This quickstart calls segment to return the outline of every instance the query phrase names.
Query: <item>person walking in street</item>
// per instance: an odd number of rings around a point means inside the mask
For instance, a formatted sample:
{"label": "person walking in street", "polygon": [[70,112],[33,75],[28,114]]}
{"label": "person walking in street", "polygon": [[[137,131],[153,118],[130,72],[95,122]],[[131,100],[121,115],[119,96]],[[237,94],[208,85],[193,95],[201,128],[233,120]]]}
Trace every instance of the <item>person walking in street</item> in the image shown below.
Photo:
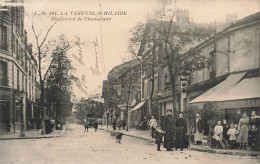
{"label": "person walking in street", "polygon": [[203,123],[201,119],[199,114],[196,114],[195,128],[194,126],[195,130],[195,133],[194,138],[195,142],[197,145],[201,145],[202,143],[202,135],[203,127]]}
{"label": "person walking in street", "polygon": [[151,127],[151,131],[152,135],[151,133],[153,139],[154,137],[155,128],[157,127],[157,122],[154,115],[153,117],[152,115],[152,117],[149,122],[149,126]]}
{"label": "person walking in street", "polygon": [[85,118],[84,120],[84,124],[85,128],[84,132],[87,130],[88,133],[89,123]]}
{"label": "person walking in street", "polygon": [[176,132],[175,145],[175,149],[181,148],[182,151],[184,147],[189,146],[185,144],[188,142],[186,141],[187,139],[186,135],[187,131],[187,123],[185,119],[183,118],[183,114],[181,111],[179,114],[179,117],[176,122]]}
{"label": "person walking in street", "polygon": [[174,148],[174,143],[175,127],[175,120],[173,114],[172,116],[172,111],[173,110],[169,109],[167,111],[167,116],[165,118],[164,127],[165,133],[166,131],[165,137],[164,146],[167,150],[168,151],[174,151],[170,148]]}
{"label": "person walking in street", "polygon": [[156,141],[157,147],[157,151],[161,151],[160,147],[162,142],[162,138],[165,133],[160,127],[156,127],[155,129],[154,136]]}
{"label": "person walking in street", "polygon": [[113,118],[112,127],[113,125],[113,129],[115,132],[116,128],[116,120],[117,119]]}
{"label": "person walking in street", "polygon": [[95,132],[97,132],[98,125],[98,121],[96,119],[94,124]]}
{"label": "person walking in street", "polygon": [[239,132],[239,136],[238,137],[237,142],[240,143],[240,149],[242,149],[246,150],[246,146],[248,142],[248,138],[249,124],[249,116],[248,118],[246,113],[243,113],[242,117],[239,122],[238,128]]}

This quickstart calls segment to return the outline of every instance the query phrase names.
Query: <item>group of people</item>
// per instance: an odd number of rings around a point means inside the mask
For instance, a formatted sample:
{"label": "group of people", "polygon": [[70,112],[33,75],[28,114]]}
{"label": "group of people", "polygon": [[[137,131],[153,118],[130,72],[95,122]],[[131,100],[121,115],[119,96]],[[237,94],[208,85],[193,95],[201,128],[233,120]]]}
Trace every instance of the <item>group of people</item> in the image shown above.
{"label": "group of people", "polygon": [[177,121],[174,117],[172,113],[172,110],[169,109],[165,118],[163,126],[163,129],[157,126],[157,122],[154,116],[149,120],[149,125],[151,129],[152,133],[152,137],[155,137],[157,145],[157,150],[161,152],[160,146],[161,146],[163,135],[164,137],[164,147],[165,147],[167,151],[173,151],[172,147],[176,149],[180,148],[182,150],[187,147],[188,147],[189,143],[187,136],[187,123],[185,119],[183,117],[183,113],[181,112],[179,113]]}
{"label": "group of people", "polygon": [[119,131],[121,128],[122,126],[124,131],[125,130],[126,124],[126,120],[120,120],[119,118],[117,122],[115,118],[113,118],[112,125],[114,131],[115,131],[117,126],[118,126]]}
{"label": "group of people", "polygon": [[217,148],[221,148],[225,147],[228,148],[233,149],[240,146],[240,149],[242,149],[246,150],[247,145],[251,146],[252,151],[253,150],[259,150],[260,146],[260,141],[259,137],[260,135],[259,133],[260,129],[255,126],[259,124],[260,117],[257,116],[255,111],[252,111],[252,116],[249,118],[246,113],[243,113],[241,118],[235,120],[235,122],[230,123],[230,126],[228,125],[226,120],[224,119],[221,123],[221,120],[217,121],[217,124],[214,129],[214,133],[213,138],[217,141],[216,146]]}

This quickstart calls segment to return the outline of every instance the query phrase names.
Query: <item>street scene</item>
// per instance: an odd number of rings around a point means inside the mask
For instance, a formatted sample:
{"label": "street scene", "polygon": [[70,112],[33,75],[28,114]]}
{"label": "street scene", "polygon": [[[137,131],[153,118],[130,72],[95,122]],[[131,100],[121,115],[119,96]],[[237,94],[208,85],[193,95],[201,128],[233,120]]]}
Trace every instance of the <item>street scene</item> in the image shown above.
{"label": "street scene", "polygon": [[190,150],[169,152],[163,151],[158,153],[154,143],[130,137],[123,136],[121,144],[117,144],[112,136],[107,132],[100,130],[96,132],[91,128],[88,133],[84,131],[83,126],[75,125],[69,125],[69,129],[65,133],[64,137],[58,138],[35,140],[36,139],[28,140],[17,140],[1,141],[1,146],[0,153],[1,163],[76,163],[169,163],[173,162],[182,163],[237,163],[246,163],[250,160],[250,163],[259,163],[260,159],[256,157],[233,155],[214,154],[210,153],[193,151]]}
{"label": "street scene", "polygon": [[254,0],[131,0],[73,0],[0,0],[0,163],[172,163],[260,163],[260,11],[260,0]]}

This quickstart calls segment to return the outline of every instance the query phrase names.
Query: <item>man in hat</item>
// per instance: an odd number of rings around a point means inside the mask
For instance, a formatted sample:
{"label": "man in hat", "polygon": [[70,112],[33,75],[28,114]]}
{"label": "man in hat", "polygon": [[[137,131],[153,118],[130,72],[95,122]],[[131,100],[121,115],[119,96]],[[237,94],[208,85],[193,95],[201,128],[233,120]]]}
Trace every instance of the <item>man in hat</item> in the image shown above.
{"label": "man in hat", "polygon": [[167,112],[167,116],[165,117],[164,128],[165,132],[166,132],[164,141],[165,143],[164,145],[166,149],[167,147],[167,151],[174,151],[170,148],[174,148],[174,142],[175,126],[175,120],[172,114],[172,110],[170,109],[168,109]]}

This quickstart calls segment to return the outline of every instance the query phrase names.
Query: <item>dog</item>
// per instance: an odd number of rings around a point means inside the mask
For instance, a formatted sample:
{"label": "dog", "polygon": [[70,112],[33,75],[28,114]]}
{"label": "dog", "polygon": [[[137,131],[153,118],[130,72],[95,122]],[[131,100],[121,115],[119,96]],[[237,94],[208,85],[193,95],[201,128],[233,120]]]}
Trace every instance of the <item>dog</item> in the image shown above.
{"label": "dog", "polygon": [[116,143],[121,143],[121,138],[122,140],[123,133],[121,133],[118,131],[116,132],[111,132],[111,137],[112,135],[114,139],[115,136],[116,140]]}

